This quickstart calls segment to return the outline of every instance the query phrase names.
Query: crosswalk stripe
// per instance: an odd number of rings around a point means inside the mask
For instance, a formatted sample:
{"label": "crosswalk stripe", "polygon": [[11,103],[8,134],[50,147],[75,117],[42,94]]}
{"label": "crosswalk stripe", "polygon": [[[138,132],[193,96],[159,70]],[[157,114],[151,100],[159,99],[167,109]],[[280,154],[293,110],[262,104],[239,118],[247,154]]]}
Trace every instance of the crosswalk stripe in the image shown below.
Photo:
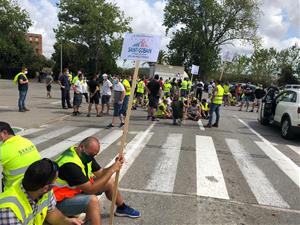
{"label": "crosswalk stripe", "polygon": [[275,147],[271,144],[270,143],[262,142],[255,141],[255,142],[264,153],[286,174],[300,189],[300,168],[290,159],[282,153]]}
{"label": "crosswalk stripe", "polygon": [[249,186],[255,196],[258,203],[266,205],[279,207],[290,208],[289,203],[285,202],[281,195],[279,194],[267,178],[265,174],[257,167],[253,160],[251,156],[244,148],[239,142],[238,140],[234,139],[226,139],[226,142],[235,159]]}
{"label": "crosswalk stripe", "polygon": [[101,146],[100,147],[100,153],[101,153],[105,150],[113,143],[118,139],[120,138],[123,132],[121,131],[123,130],[115,130],[113,131],[105,136],[106,137],[101,138],[100,141]]}
{"label": "crosswalk stripe", "polygon": [[198,121],[198,123],[200,130],[205,131],[205,129],[201,120],[200,118]]}
{"label": "crosswalk stripe", "polygon": [[61,128],[47,133],[31,139],[32,142],[36,145],[41,144],[39,143],[45,142],[51,139],[59,136],[63,134],[71,131],[77,128],[75,127],[70,126],[66,126]]}
{"label": "crosswalk stripe", "polygon": [[162,155],[159,159],[151,176],[146,187],[147,190],[161,191],[166,192],[173,192],[174,188],[175,181],[180,152],[182,141],[182,134],[169,134],[166,141],[160,149]]}
{"label": "crosswalk stripe", "polygon": [[287,146],[300,156],[300,147],[292,145],[287,145]]}
{"label": "crosswalk stripe", "polygon": [[58,105],[62,102],[60,101],[53,101],[55,102],[51,102],[50,104],[54,105]]}
{"label": "crosswalk stripe", "polygon": [[59,154],[71,146],[76,144],[82,140],[87,137],[95,134],[101,131],[103,129],[90,128],[86,130],[75,135],[48,148],[40,152],[41,156],[47,158],[51,158],[58,155]]}
{"label": "crosswalk stripe", "polygon": [[229,199],[228,193],[221,168],[219,162],[214,144],[212,138],[208,136],[202,136],[196,135],[196,164],[197,186],[197,196],[205,196],[224,199]]}
{"label": "crosswalk stripe", "polygon": [[44,130],[44,128],[29,128],[31,129],[27,129],[16,134],[19,135],[24,136],[32,134],[40,131]]}

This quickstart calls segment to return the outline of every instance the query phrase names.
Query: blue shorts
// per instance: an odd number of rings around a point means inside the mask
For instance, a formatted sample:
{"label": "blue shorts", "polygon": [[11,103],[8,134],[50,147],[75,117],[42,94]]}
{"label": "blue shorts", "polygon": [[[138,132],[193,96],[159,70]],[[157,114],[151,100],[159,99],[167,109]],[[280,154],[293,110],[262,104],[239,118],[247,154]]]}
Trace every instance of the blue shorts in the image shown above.
{"label": "blue shorts", "polygon": [[73,104],[75,106],[79,107],[81,105],[82,101],[82,96],[83,95],[79,94],[74,93]]}
{"label": "blue shorts", "polygon": [[64,214],[67,216],[71,216],[76,215],[83,213],[86,213],[88,206],[89,200],[90,202],[91,195],[81,194],[79,194],[72,198],[67,198],[60,202],[57,202],[57,203],[56,207]]}

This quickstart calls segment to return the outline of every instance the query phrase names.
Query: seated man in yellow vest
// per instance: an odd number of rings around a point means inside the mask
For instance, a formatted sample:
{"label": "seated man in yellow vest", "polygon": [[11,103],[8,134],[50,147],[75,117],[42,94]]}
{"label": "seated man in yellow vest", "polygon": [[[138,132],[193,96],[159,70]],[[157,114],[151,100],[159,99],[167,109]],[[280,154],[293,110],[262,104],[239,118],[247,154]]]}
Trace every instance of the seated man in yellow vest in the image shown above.
{"label": "seated man in yellow vest", "polygon": [[162,102],[159,104],[157,112],[156,111],[156,116],[157,118],[168,119],[172,118],[172,114],[170,110],[168,108],[168,101],[165,97]]}
{"label": "seated man in yellow vest", "polygon": [[208,119],[209,115],[209,104],[208,104],[206,99],[202,99],[200,104],[201,108],[201,117],[205,119]]}
{"label": "seated man in yellow vest", "polygon": [[[97,198],[97,194],[105,192],[106,197],[111,201],[114,188],[114,179],[111,177],[118,171],[119,171],[124,161],[124,157],[116,158],[115,163],[106,168],[101,168],[94,157],[100,152],[100,144],[97,138],[93,137],[86,137],[76,148],[75,146],[71,147],[61,154],[56,161],[59,166],[59,176],[57,180],[56,185],[53,190],[57,201],[57,208],[62,211],[66,215],[76,215],[82,213],[86,213],[86,217],[90,222],[92,224],[101,224],[100,209],[100,204]],[[121,216],[127,216],[133,218],[140,217],[140,212],[126,205],[123,198],[119,192],[117,192],[116,201],[117,208],[114,215]]]}
{"label": "seated man in yellow vest", "polygon": [[27,139],[19,135],[15,135],[14,132],[8,123],[0,121],[0,139],[3,143],[0,146],[0,162],[3,168],[3,173],[4,177],[3,182],[4,189],[9,188],[15,182],[22,179],[26,170],[29,165],[38,160],[42,158],[41,157],[38,151],[33,143]]}
{"label": "seated man in yellow vest", "polygon": [[58,173],[58,165],[49,159],[42,159],[31,164],[26,171],[23,179],[15,183],[8,189],[4,192],[0,194],[0,224],[3,225],[43,225],[45,219],[49,224],[56,225],[80,225],[84,222],[76,218],[67,218],[55,207],[56,201],[52,191],[53,183],[57,177]]}

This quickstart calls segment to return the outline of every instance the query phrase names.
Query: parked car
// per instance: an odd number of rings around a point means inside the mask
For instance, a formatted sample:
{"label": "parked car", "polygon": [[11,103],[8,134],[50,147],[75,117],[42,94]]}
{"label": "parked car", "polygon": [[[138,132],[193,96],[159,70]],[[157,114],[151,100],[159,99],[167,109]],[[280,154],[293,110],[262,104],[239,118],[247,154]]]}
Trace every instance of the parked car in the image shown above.
{"label": "parked car", "polygon": [[296,88],[291,88],[285,89],[281,92],[279,92],[279,89],[275,87],[272,87],[268,89],[267,93],[262,100],[262,103],[259,110],[258,119],[261,124],[266,125],[271,123],[276,125],[281,128],[281,135],[283,138],[290,139],[294,137],[295,135],[300,134],[300,89]]}

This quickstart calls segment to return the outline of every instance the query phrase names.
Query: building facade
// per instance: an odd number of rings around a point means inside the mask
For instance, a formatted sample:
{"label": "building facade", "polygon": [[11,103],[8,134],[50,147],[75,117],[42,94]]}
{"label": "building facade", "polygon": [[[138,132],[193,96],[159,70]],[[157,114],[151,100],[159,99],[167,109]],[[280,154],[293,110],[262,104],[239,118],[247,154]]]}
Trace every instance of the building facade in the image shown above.
{"label": "building facade", "polygon": [[35,54],[40,55],[44,54],[43,53],[42,44],[42,35],[40,34],[27,33],[27,39],[29,43],[33,46]]}

